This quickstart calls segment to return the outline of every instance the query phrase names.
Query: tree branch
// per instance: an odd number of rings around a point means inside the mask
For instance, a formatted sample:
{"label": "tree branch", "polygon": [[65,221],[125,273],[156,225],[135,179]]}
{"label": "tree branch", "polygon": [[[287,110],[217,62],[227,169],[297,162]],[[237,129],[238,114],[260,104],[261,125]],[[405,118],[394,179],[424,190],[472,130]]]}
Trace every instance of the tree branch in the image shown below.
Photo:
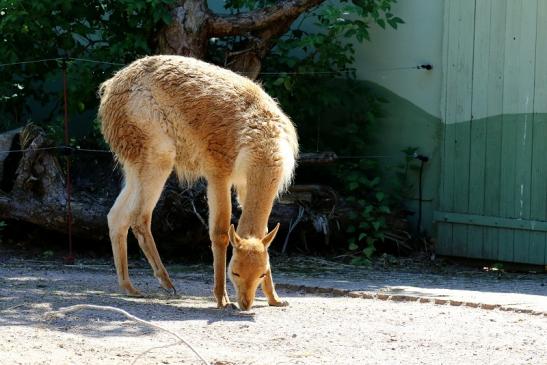
{"label": "tree branch", "polygon": [[324,2],[326,0],[285,0],[279,2],[275,5],[241,14],[227,16],[223,15],[212,14],[209,19],[209,36],[217,37],[237,35],[260,30],[274,26],[280,22],[284,23],[289,19],[295,19],[302,13]]}

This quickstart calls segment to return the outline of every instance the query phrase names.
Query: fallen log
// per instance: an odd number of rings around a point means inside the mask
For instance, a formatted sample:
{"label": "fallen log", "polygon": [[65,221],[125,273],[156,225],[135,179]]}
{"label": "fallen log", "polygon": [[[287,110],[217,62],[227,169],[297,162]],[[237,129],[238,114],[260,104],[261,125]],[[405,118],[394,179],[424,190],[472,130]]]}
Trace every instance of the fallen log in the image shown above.
{"label": "fallen log", "polygon": [[[107,214],[121,188],[122,178],[110,154],[75,153],[69,157],[61,155],[62,149],[57,148],[40,127],[30,124],[20,130],[12,131],[0,135],[0,149],[9,147],[13,152],[0,154],[0,162],[3,167],[0,171],[1,188],[0,193],[0,218],[27,222],[49,230],[67,233],[67,200],[65,172],[60,160],[71,157],[73,182],[71,202],[72,212],[72,235],[93,240],[108,240]],[[154,234],[158,237],[169,237],[169,241],[175,240],[178,232],[182,240],[192,231],[191,235],[206,239],[207,235],[207,216],[206,187],[205,182],[199,182],[191,187],[181,187],[173,175],[168,181],[154,212],[153,223]],[[331,190],[315,185],[294,187],[295,194],[284,197],[274,206],[270,219],[271,225],[279,222],[286,228],[299,211],[299,204],[310,203],[314,195]],[[235,199],[232,221],[236,224],[239,213]]]}

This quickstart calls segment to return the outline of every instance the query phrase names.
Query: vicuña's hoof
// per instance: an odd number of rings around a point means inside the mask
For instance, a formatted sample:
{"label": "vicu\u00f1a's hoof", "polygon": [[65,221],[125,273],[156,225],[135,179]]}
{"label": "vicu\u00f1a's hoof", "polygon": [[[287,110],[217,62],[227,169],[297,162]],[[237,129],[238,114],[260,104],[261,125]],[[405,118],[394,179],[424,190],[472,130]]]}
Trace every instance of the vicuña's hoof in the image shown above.
{"label": "vicu\u00f1a's hoof", "polygon": [[289,305],[288,301],[280,300],[276,300],[274,301],[270,301],[267,303],[271,306],[280,307],[284,307],[289,306]]}
{"label": "vicu\u00f1a's hoof", "polygon": [[235,303],[231,303],[231,302],[224,308],[227,308],[233,310],[237,310],[239,309],[237,305]]}
{"label": "vicu\u00f1a's hoof", "polygon": [[176,288],[174,286],[171,288],[165,288],[162,286],[161,288],[169,295],[173,297],[178,297]]}
{"label": "vicu\u00f1a's hoof", "polygon": [[229,302],[227,303],[217,303],[217,308],[220,309],[237,310],[238,308],[236,304]]}
{"label": "vicu\u00f1a's hoof", "polygon": [[176,294],[176,290],[167,272],[163,272],[163,273],[156,275],[156,277],[160,283],[161,287],[167,290],[173,290],[175,296]]}
{"label": "vicu\u00f1a's hoof", "polygon": [[215,292],[215,296],[217,300],[217,308],[222,309],[227,308],[231,308],[233,309],[238,307],[234,306],[236,305],[231,303],[229,298],[226,292],[224,290],[224,294],[220,295],[221,294],[217,295]]}
{"label": "vicu\u00f1a's hoof", "polygon": [[143,297],[143,296],[140,291],[130,284],[128,285],[123,285],[122,288],[123,292],[127,295],[131,297]]}
{"label": "vicu\u00f1a's hoof", "polygon": [[219,302],[217,302],[217,308],[220,309],[228,309],[232,310],[236,309],[237,311],[238,307],[235,304],[224,298],[223,299],[223,300]]}

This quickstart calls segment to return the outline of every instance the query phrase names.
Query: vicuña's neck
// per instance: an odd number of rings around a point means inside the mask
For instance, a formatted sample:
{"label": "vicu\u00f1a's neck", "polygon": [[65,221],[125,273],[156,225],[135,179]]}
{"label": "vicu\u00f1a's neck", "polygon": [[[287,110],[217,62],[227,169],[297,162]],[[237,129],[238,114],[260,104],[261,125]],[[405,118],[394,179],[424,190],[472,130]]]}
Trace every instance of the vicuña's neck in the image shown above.
{"label": "vicu\u00f1a's neck", "polygon": [[271,174],[256,174],[248,181],[246,198],[243,204],[243,210],[238,224],[237,233],[242,237],[250,237],[263,238],[268,231],[268,221],[278,189],[276,178],[272,178]]}

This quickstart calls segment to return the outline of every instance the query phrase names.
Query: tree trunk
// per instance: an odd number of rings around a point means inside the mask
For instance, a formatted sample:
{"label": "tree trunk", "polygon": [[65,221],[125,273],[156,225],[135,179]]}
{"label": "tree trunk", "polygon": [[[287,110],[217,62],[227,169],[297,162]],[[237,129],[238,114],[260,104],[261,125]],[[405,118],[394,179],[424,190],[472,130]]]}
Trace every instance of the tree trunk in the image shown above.
{"label": "tree trunk", "polygon": [[287,0],[279,1],[274,5],[245,13],[233,15],[221,15],[212,13],[208,8],[206,0],[179,0],[170,10],[173,19],[172,23],[161,30],[158,39],[159,46],[158,51],[162,54],[171,54],[189,56],[205,59],[207,55],[208,40],[213,37],[223,38],[221,37],[239,36],[244,39],[235,50],[225,55],[226,62],[225,66],[252,79],[256,79],[260,72],[262,65],[262,60],[270,51],[274,44],[276,39],[288,31],[292,23],[303,13],[320,4],[326,0]]}
{"label": "tree trunk", "polygon": [[205,58],[207,52],[208,34],[207,24],[210,16],[205,1],[201,0],[183,0],[177,2],[171,9],[172,22],[161,31],[158,38],[159,48],[158,50],[160,54],[172,54],[177,55],[190,56],[201,59]]}

